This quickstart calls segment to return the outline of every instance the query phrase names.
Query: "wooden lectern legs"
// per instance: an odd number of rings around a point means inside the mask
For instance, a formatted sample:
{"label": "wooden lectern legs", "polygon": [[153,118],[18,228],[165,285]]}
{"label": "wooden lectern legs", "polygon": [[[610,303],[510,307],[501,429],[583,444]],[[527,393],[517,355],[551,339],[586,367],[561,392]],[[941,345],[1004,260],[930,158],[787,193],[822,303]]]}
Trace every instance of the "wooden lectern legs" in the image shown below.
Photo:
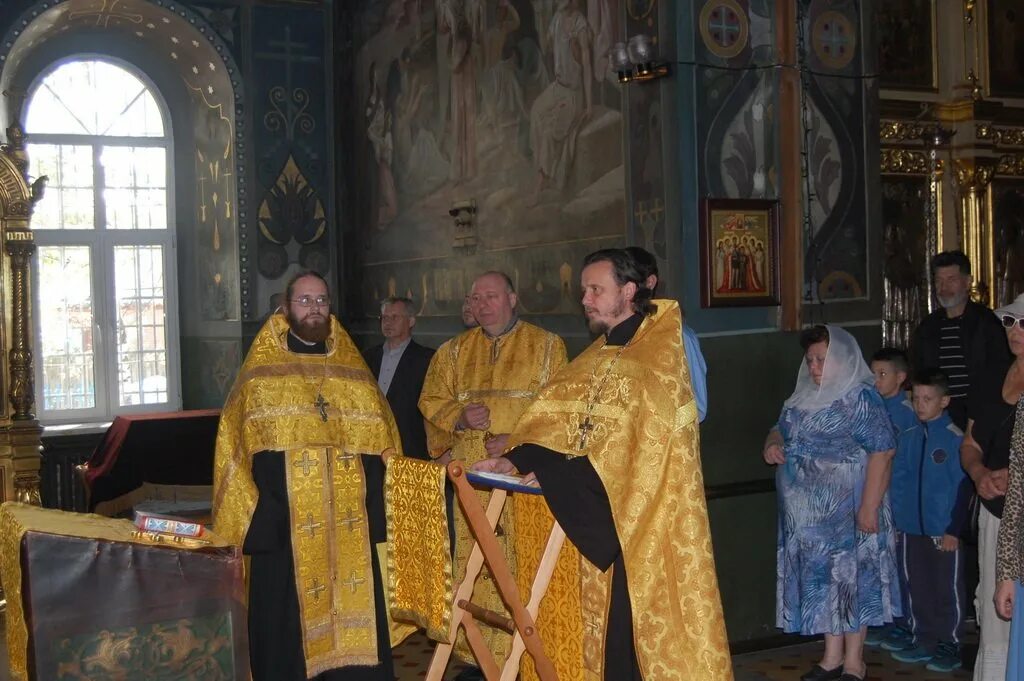
{"label": "wooden lectern legs", "polygon": [[[473,488],[466,479],[464,464],[454,460],[448,465],[447,470],[475,543],[467,563],[465,578],[458,586],[454,598],[450,635],[451,644],[437,644],[425,681],[441,681],[451,657],[459,626],[465,630],[468,643],[487,681],[514,681],[518,674],[521,657],[526,650],[531,654],[541,681],[558,681],[555,669],[544,651],[535,621],[540,602],[548,587],[565,535],[558,522],[554,524],[532,585],[529,603],[523,604],[516,583],[494,531],[508,495],[504,489],[492,489],[486,511],[479,502]],[[474,586],[484,563],[488,566],[498,592],[511,612],[512,619],[470,603]],[[478,622],[514,634],[510,655],[500,667],[485,644]]]}

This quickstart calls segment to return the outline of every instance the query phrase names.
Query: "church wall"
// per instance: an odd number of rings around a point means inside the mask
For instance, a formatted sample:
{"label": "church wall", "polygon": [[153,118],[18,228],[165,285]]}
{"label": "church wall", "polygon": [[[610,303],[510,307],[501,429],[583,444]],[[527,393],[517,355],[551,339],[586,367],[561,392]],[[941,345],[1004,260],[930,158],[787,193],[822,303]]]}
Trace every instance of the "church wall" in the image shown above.
{"label": "church wall", "polygon": [[[689,324],[698,331],[708,366],[709,414],[701,429],[703,463],[718,570],[730,641],[754,642],[781,634],[775,627],[775,550],[776,542],[774,472],[761,458],[763,441],[793,387],[802,356],[796,332],[782,332],[780,307],[702,308],[699,233],[703,197],[780,199],[785,183],[804,181],[783,173],[780,122],[783,116],[798,115],[809,124],[800,128],[809,150],[807,172],[812,200],[801,205],[795,219],[805,261],[781,265],[803,269],[803,323],[842,323],[857,337],[867,356],[879,346],[879,245],[877,183],[877,139],[871,149],[878,114],[871,83],[855,77],[872,71],[874,56],[861,50],[869,41],[871,4],[800,2],[796,15],[802,19],[805,43],[796,35],[783,35],[778,20],[779,4],[765,1],[733,2],[697,1],[677,4],[678,66],[673,76],[678,114],[674,125],[679,167],[670,177],[680,196],[679,246],[672,254],[678,276],[668,294],[683,301]],[[779,44],[791,38],[797,44],[797,61],[816,73],[805,76],[807,113],[787,112],[780,97]],[[842,26],[855,52],[832,61],[822,48],[829,19]]]}

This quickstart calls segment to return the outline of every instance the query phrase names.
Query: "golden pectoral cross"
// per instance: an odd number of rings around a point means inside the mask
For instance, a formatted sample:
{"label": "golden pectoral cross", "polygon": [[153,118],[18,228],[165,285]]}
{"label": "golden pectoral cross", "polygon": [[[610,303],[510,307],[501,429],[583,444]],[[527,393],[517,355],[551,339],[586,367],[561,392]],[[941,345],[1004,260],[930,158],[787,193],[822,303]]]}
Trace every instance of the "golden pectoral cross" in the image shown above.
{"label": "golden pectoral cross", "polygon": [[320,417],[323,422],[326,422],[328,418],[327,413],[327,407],[330,406],[329,404],[319,392],[318,392],[316,400],[314,405],[318,410]]}
{"label": "golden pectoral cross", "polygon": [[581,452],[585,448],[587,439],[590,433],[594,429],[595,425],[591,423],[590,416],[588,415],[585,421],[579,425],[578,429],[581,431],[581,435],[578,448]]}

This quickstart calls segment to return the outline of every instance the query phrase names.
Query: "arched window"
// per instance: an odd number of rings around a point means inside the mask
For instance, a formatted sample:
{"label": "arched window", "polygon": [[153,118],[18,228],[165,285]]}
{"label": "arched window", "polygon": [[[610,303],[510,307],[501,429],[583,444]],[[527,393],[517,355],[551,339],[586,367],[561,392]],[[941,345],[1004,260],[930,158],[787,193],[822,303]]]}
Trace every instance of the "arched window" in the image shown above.
{"label": "arched window", "polygon": [[106,418],[127,411],[179,409],[180,403],[173,208],[171,192],[171,138],[157,94],[134,70],[120,63],[89,57],[63,61],[39,76],[29,93],[25,117],[31,177],[48,176],[44,197],[36,204],[31,223],[38,249],[33,274],[37,409],[42,422]]}

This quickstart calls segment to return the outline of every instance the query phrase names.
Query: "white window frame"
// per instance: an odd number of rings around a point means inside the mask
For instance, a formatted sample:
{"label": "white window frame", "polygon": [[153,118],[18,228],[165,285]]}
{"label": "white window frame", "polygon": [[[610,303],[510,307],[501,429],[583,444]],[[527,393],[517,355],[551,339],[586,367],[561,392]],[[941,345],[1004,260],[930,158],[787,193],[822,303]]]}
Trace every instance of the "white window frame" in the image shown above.
{"label": "white window frame", "polygon": [[[178,301],[173,136],[168,107],[159,90],[145,74],[128,62],[105,55],[81,53],[52,62],[36,76],[28,92],[34,94],[44,78],[62,66],[76,61],[102,61],[121,68],[139,79],[153,96],[162,117],[164,137],[130,137],[69,134],[27,133],[27,145],[52,144],[91,146],[93,151],[94,229],[32,229],[36,248],[51,246],[89,246],[93,313],[93,363],[95,375],[95,404],[94,408],[47,410],[43,393],[43,359],[39,350],[34,355],[37,418],[43,424],[107,421],[120,414],[171,411],[179,411],[182,406],[180,358],[180,329]],[[157,245],[163,248],[163,283],[165,299],[166,364],[167,370],[167,401],[126,406],[119,405],[116,298],[115,293],[114,247],[126,245]],[[105,229],[104,177],[100,160],[102,148],[114,146],[160,147],[165,149],[166,181],[167,229]],[[32,259],[32,289],[37,311],[41,309],[39,298],[39,257]],[[33,331],[37,349],[41,347],[41,314],[33,315]],[[31,95],[25,99],[25,115],[32,99]]]}

